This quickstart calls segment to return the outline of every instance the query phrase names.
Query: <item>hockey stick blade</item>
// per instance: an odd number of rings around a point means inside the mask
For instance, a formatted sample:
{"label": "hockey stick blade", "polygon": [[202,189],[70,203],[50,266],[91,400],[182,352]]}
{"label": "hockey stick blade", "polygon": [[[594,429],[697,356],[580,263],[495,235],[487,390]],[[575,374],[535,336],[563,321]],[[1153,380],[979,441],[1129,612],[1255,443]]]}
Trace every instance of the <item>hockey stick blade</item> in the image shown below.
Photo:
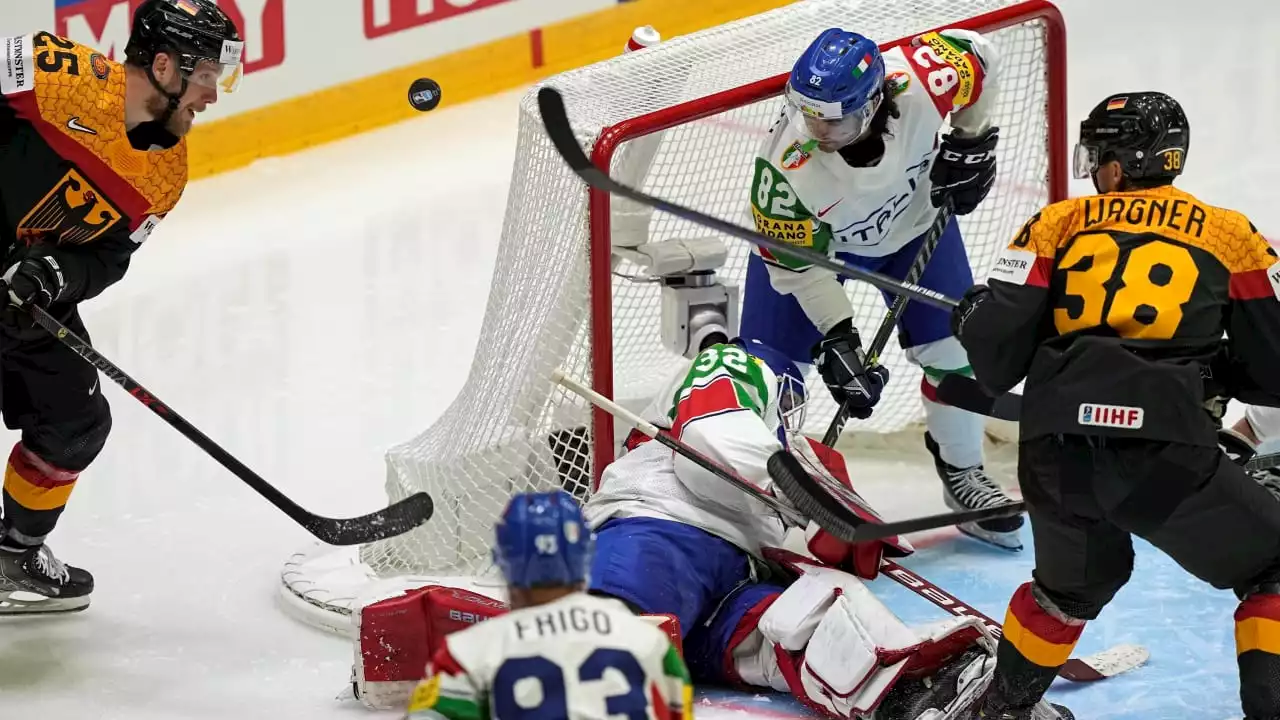
{"label": "hockey stick blade", "polygon": [[432,498],[424,492],[416,493],[381,510],[357,518],[341,519],[319,516],[304,509],[250,469],[151,393],[88,343],[40,307],[32,306],[30,310],[33,320],[66,346],[121,387],[128,393],[317,538],[331,545],[352,545],[372,542],[400,535],[427,521],[432,516],[434,508]]}
{"label": "hockey stick blade", "polygon": [[[1072,682],[1091,682],[1104,679],[1136,669],[1146,662],[1150,655],[1146,648],[1138,645],[1122,644],[1082,658],[1070,658],[1058,671],[1059,676]],[[978,618],[998,638],[1002,633],[1002,626],[973,607],[961,601],[913,571],[887,558],[882,558],[880,565],[881,573],[944,610],[956,616]]]}
{"label": "hockey stick blade", "polygon": [[785,254],[842,275],[866,282],[894,295],[909,295],[915,300],[946,310],[954,308],[958,302],[936,291],[844,263],[808,249],[789,245],[752,230],[642,192],[618,183],[592,164],[575,137],[560,92],[550,87],[542,87],[538,93],[538,104],[544,128],[557,151],[575,174],[590,186],[663,211],[689,221],[721,232],[777,253]]}
{"label": "hockey stick blade", "polygon": [[944,376],[936,387],[937,398],[944,403],[977,414],[997,419],[1015,422],[1019,421],[1022,398],[1021,394],[1010,392],[993,397],[975,380],[966,376],[952,373]]}
{"label": "hockey stick blade", "polygon": [[[796,457],[785,451],[779,451],[771,456],[767,463],[767,470],[770,476],[800,510],[826,528],[828,524],[848,524],[848,516],[858,508],[878,521],[878,515],[854,491],[835,481],[809,473]],[[917,532],[1017,515],[1025,511],[1025,504],[1021,501],[990,508],[944,513],[891,522],[877,521],[854,515],[856,522],[851,537],[840,537],[849,542],[867,542]]]}

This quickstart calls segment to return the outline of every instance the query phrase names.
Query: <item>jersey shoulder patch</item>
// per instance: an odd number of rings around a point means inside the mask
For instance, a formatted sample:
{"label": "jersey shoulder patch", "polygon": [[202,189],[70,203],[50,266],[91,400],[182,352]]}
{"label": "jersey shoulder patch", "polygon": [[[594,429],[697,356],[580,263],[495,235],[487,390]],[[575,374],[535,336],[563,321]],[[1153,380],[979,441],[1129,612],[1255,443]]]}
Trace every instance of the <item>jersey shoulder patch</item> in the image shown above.
{"label": "jersey shoulder patch", "polygon": [[945,117],[954,111],[962,109],[977,101],[980,96],[985,75],[981,61],[974,52],[960,41],[936,32],[931,32],[916,38],[911,45],[900,48],[912,72],[920,82],[921,92],[928,96],[941,116]]}
{"label": "jersey shoulder patch", "polygon": [[34,61],[32,47],[32,34],[22,36],[3,38],[3,57],[0,61],[0,94],[9,96],[31,91],[35,83]]}

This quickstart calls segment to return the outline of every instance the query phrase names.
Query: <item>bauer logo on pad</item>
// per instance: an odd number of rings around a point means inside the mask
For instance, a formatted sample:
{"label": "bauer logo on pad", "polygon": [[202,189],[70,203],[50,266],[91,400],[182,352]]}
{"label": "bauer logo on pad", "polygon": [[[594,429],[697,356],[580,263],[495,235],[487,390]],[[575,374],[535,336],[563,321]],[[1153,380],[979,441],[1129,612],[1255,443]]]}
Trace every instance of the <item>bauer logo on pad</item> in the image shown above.
{"label": "bauer logo on pad", "polygon": [[1126,429],[1138,429],[1143,426],[1144,410],[1138,407],[1106,405],[1083,403],[1079,406],[1078,423],[1083,426],[1108,427]]}

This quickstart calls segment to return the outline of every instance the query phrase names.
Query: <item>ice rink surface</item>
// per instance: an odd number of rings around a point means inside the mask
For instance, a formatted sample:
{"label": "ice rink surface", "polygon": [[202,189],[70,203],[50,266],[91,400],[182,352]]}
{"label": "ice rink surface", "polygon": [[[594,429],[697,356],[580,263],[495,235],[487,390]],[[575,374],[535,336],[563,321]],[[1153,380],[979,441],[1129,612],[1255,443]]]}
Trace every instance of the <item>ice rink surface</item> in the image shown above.
{"label": "ice rink surface", "polygon": [[[452,399],[468,371],[487,296],[515,145],[516,93],[509,93],[194,184],[179,207],[136,257],[129,278],[83,309],[96,345],[166,402],[310,510],[336,516],[358,515],[382,505],[383,451],[427,427]],[[90,569],[99,581],[90,610],[73,616],[0,620],[0,716],[46,720],[329,719],[376,716],[355,704],[336,702],[352,664],[350,644],[287,619],[274,604],[281,562],[309,536],[114,386],[108,392],[117,422],[107,449],[80,483],[51,546],[67,561]],[[1112,92],[1155,87],[1183,101],[1194,131],[1184,188],[1249,214],[1264,233],[1280,237],[1280,205],[1274,203],[1277,97],[1263,79],[1280,63],[1278,10],[1270,3],[1234,0],[1211,3],[1125,0],[1126,18],[1115,17],[1116,0],[1063,0],[1070,40],[1070,130],[1097,100]],[[1058,682],[1052,693],[1084,719],[1238,718],[1231,620],[1234,598],[1196,584],[1164,557],[1140,543],[1134,579],[1080,641],[1081,654],[1122,642],[1143,643],[1153,654],[1147,666],[1128,676],[1086,686]],[[908,560],[910,567],[999,620],[1012,590],[1030,575],[1032,553],[1006,554],[945,532]],[[892,518],[941,509],[937,483],[919,447],[915,457],[851,457],[855,482]],[[796,715],[799,708],[784,698],[711,694],[700,696],[699,718]],[[909,621],[939,617],[931,606],[882,580],[875,585]],[[1187,45],[1189,30],[1228,41]]]}

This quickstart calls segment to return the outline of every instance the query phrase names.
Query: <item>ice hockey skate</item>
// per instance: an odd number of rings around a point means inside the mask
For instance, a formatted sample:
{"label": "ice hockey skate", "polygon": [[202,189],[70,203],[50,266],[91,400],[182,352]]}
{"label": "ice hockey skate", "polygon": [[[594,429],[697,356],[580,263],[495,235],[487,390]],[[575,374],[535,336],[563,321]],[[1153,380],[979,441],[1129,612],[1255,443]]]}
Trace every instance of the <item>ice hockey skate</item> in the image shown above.
{"label": "ice hockey skate", "polygon": [[[959,511],[993,507],[1014,502],[986,473],[982,465],[965,468],[957,468],[945,462],[939,454],[939,446],[926,431],[925,438],[926,446],[933,457],[937,471],[944,487],[944,500],[949,508]],[[1022,545],[1019,532],[1024,522],[1022,515],[958,525],[958,529],[965,534],[1004,549],[1021,551]]]}
{"label": "ice hockey skate", "polygon": [[43,614],[75,612],[88,607],[94,583],[92,575],[85,570],[65,564],[54,555],[48,544],[21,550],[10,550],[0,545],[0,615]]}

